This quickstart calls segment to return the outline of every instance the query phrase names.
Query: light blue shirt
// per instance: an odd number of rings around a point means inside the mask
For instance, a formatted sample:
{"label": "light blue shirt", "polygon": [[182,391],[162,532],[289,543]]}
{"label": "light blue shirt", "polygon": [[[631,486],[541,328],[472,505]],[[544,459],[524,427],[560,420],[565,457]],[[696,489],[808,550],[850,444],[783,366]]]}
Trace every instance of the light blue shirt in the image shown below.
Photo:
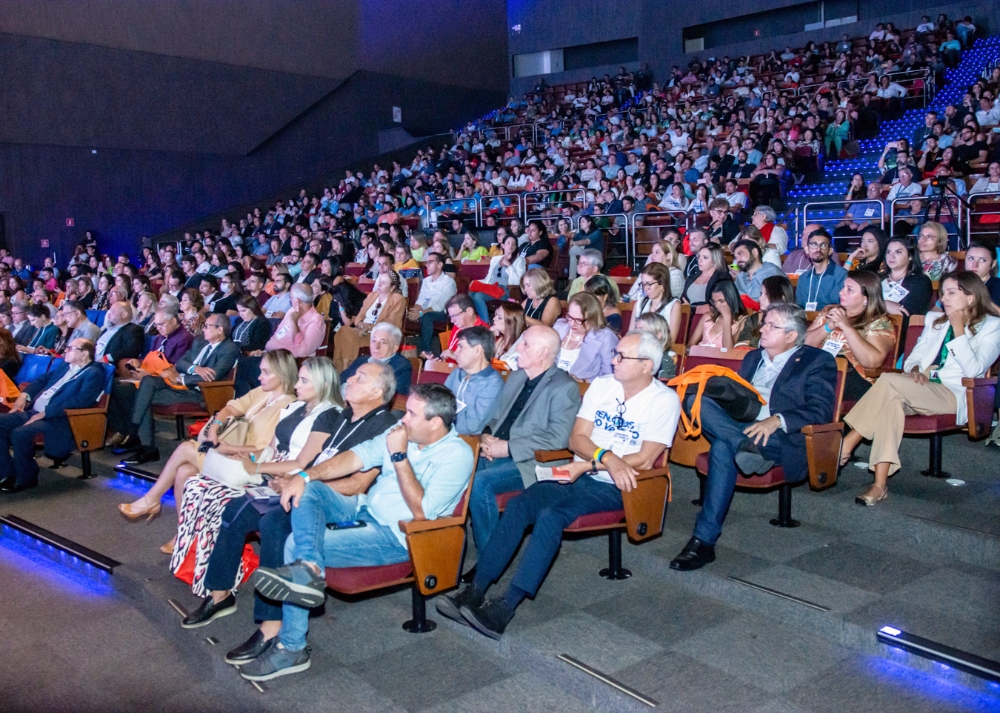
{"label": "light blue shirt", "polygon": [[[761,361],[751,381],[753,385],[765,402],[762,406],[756,421],[762,421],[771,415],[769,406],[771,393],[778,377],[790,358],[800,347],[795,347],[779,354],[772,360],[765,350],[761,349]],[[786,423],[782,415],[778,414],[782,430],[787,431]]]}
{"label": "light blue shirt", "polygon": [[[470,480],[473,464],[473,452],[453,427],[442,439],[421,449],[413,442],[408,443],[407,456],[414,475],[424,490],[421,506],[426,520],[431,520],[450,515],[458,504]],[[413,521],[413,515],[401,492],[394,463],[386,446],[386,432],[350,449],[362,462],[361,471],[380,466],[381,472],[366,494],[359,496],[358,507],[367,506],[375,520],[392,531],[402,546],[406,547],[406,536],[398,527],[399,521]]]}

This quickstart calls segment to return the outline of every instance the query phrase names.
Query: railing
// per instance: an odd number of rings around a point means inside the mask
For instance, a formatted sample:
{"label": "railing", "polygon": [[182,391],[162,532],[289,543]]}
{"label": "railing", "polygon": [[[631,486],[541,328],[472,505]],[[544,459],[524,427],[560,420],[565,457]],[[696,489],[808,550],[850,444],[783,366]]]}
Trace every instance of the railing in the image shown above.
{"label": "railing", "polygon": [[552,216],[546,210],[554,208],[558,211],[561,204],[570,203],[582,210],[587,206],[587,193],[585,189],[567,189],[565,190],[552,190],[527,192],[523,194],[523,216],[525,220]]}
{"label": "railing", "polygon": [[[875,224],[879,227],[884,227],[885,215],[885,206],[881,200],[855,200],[849,201],[842,200],[838,201],[808,202],[802,208],[802,225],[819,224],[826,228],[830,234],[834,236],[834,228],[840,223],[851,219],[848,214],[852,206],[867,204],[871,206],[871,215],[866,208],[860,215],[854,216],[854,222],[869,222]],[[796,235],[801,236],[798,224],[798,212],[796,218]],[[837,215],[831,216],[823,216],[822,214],[836,211]],[[833,237],[836,243],[837,237]]]}
{"label": "railing", "polygon": [[[896,224],[899,219],[910,218],[916,218],[916,225],[931,220],[942,223],[946,229],[952,228],[956,238],[956,244],[961,241],[965,224],[963,207],[958,199],[952,195],[936,196],[930,196],[920,195],[903,198],[896,198],[891,203],[889,217],[889,231],[890,237],[895,235]],[[902,204],[908,204],[918,202],[926,204],[918,213],[909,212],[904,213],[896,208]]]}
{"label": "railing", "polygon": [[677,228],[683,232],[687,230],[692,220],[691,214],[684,211],[647,211],[649,212],[633,213],[628,216],[628,227],[630,250],[626,252],[627,258],[631,253],[631,261],[627,262],[631,269],[638,269],[634,263],[640,256],[640,246],[650,245],[662,239],[662,231],[669,228]]}
{"label": "railing", "polygon": [[521,219],[523,212],[523,202],[522,195],[517,193],[509,193],[489,196],[479,196],[478,201],[478,213],[477,226],[482,228],[488,215],[494,216],[498,223],[509,222],[515,219]]}
{"label": "railing", "polygon": [[[970,242],[980,236],[988,236],[991,241],[995,240],[1000,226],[1000,192],[990,192],[967,195],[968,207],[963,206],[966,212],[966,242]],[[988,216],[992,216],[988,223],[983,220]]]}
{"label": "railing", "polygon": [[[927,68],[922,69],[904,71],[882,75],[889,77],[891,83],[898,83],[907,90],[907,96],[902,98],[905,107],[907,100],[919,97],[921,101],[920,106],[927,106],[936,93],[936,86],[934,74]],[[842,80],[837,83],[837,88],[848,88],[850,84],[849,80]],[[919,94],[914,94],[912,90],[919,81],[921,84]],[[863,92],[864,87],[854,89]]]}
{"label": "railing", "polygon": [[440,220],[450,220],[454,217],[471,215],[475,217],[476,224],[479,225],[479,210],[477,198],[472,197],[467,198],[435,199],[427,202],[427,227],[432,229],[436,227]]}

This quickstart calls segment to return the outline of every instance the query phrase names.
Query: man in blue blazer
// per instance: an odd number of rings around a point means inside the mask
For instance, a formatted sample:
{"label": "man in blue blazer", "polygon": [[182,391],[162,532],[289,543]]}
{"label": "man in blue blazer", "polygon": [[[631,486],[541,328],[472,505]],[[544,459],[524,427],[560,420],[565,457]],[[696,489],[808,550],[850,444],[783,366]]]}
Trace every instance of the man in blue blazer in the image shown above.
{"label": "man in blue blazer", "polygon": [[373,327],[370,336],[370,354],[358,356],[340,375],[340,381],[342,385],[364,364],[374,361],[387,364],[393,370],[397,383],[396,394],[408,395],[412,378],[412,366],[409,360],[398,352],[402,341],[402,333],[399,328],[388,322],[380,322]]}
{"label": "man in blue blazer", "polygon": [[36,487],[39,469],[34,456],[34,439],[39,432],[44,434],[46,453],[58,458],[64,457],[74,450],[75,444],[65,413],[66,409],[86,408],[94,405],[104,390],[105,372],[102,366],[94,361],[94,342],[80,338],[73,340],[65,350],[64,363],[53,370],[30,383],[13,404],[10,413],[0,414],[0,491],[11,493]]}
{"label": "man in blue blazer", "polygon": [[[672,569],[687,571],[700,568],[715,560],[714,548],[734,494],[738,470],[748,476],[765,474],[776,462],[783,467],[786,480],[796,482],[809,477],[805,438],[800,429],[806,425],[828,423],[834,415],[837,372],[835,359],[827,352],[804,344],[807,325],[805,313],[798,305],[779,303],[769,308],[763,317],[759,349],[746,355],[740,369],[740,376],[755,387],[765,401],[757,420],[750,424],[736,421],[717,403],[708,397],[701,398],[701,426],[711,444],[709,466],[702,509],[697,518],[692,538],[670,565]],[[689,413],[694,394],[686,396],[684,407]]]}

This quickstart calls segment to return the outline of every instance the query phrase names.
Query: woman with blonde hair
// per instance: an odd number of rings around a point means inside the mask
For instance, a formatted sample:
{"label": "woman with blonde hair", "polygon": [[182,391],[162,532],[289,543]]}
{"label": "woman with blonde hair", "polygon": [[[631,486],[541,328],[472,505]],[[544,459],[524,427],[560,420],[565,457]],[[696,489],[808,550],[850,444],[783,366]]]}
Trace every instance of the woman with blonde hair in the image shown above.
{"label": "woman with blonde hair", "polygon": [[340,306],[340,316],[343,326],[337,332],[334,339],[334,363],[340,372],[346,369],[358,356],[361,346],[367,342],[371,331],[375,324],[387,321],[397,327],[401,327],[408,300],[401,293],[399,272],[391,271],[378,275],[372,291],[365,299],[360,310],[355,317],[350,317]]}
{"label": "woman with blonde hair", "polygon": [[[309,357],[300,368],[295,386],[296,400],[281,410],[270,440],[263,448],[247,447],[226,457],[240,463],[248,483],[260,483],[265,475],[286,475],[308,468],[321,452],[332,433],[331,425],[343,406],[338,375],[331,361],[325,357]],[[209,558],[222,525],[222,512],[230,500],[243,494],[244,490],[224,483],[208,474],[201,474],[186,480],[178,507],[179,524],[169,569],[176,574],[187,559],[190,549],[194,547],[194,568],[192,590],[198,596],[205,596],[204,578]]]}
{"label": "woman with blonde hair", "polygon": [[524,310],[526,326],[535,326],[539,325],[552,326],[560,316],[561,306],[555,292],[555,286],[546,270],[535,269],[526,271],[520,281],[522,291],[525,296],[522,306]]}
{"label": "woman with blonde hair", "polygon": [[[297,371],[295,359],[288,350],[277,350],[265,353],[260,366],[259,386],[240,398],[232,400],[212,418],[196,439],[183,442],[174,450],[153,487],[143,496],[129,504],[119,504],[119,511],[127,520],[150,519],[160,513],[162,496],[173,486],[178,503],[185,482],[202,469],[206,455],[198,449],[203,443],[218,444],[214,449],[222,456],[238,456],[264,447],[271,441],[282,410],[294,400]],[[246,422],[246,433],[241,445],[232,445],[220,439],[219,434],[231,419]]]}
{"label": "woman with blonde hair", "polygon": [[903,373],[884,373],[844,418],[851,430],[844,439],[841,455],[843,465],[861,440],[871,440],[869,468],[874,471],[874,483],[856,498],[857,504],[871,506],[887,498],[887,480],[901,465],[899,452],[906,415],[918,415],[953,414],[957,427],[968,423],[966,389],[962,379],[983,377],[1000,355],[1000,320],[982,280],[970,271],[948,273],[941,283],[941,301],[944,311],[927,313],[922,334],[903,366]]}
{"label": "woman with blonde hair", "polygon": [[569,301],[565,317],[558,320],[553,327],[560,337],[561,345],[556,365],[569,373],[576,381],[590,381],[597,377],[612,373],[612,356],[619,338],[607,325],[601,304],[595,296],[587,292],[578,292]]}
{"label": "woman with blonde hair", "polygon": [[938,281],[945,275],[955,270],[958,266],[956,260],[948,254],[948,235],[946,227],[939,222],[929,221],[920,226],[918,234],[917,248],[923,273],[933,281]]}

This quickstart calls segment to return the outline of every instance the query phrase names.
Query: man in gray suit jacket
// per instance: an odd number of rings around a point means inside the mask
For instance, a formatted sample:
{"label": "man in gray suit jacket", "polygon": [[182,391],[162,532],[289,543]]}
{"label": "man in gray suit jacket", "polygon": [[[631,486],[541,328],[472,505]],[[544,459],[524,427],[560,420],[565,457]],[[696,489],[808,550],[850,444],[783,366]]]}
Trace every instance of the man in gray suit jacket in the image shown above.
{"label": "man in gray suit jacket", "polygon": [[535,482],[535,450],[567,449],[570,435],[581,400],[578,384],[567,373],[556,366],[560,345],[558,334],[550,327],[536,326],[526,330],[517,344],[518,370],[511,373],[505,383],[496,415],[487,425],[480,440],[480,457],[469,505],[473,534],[478,549],[484,548],[499,519],[499,513],[495,500],[497,494],[522,490]]}
{"label": "man in gray suit jacket", "polygon": [[204,338],[195,340],[188,352],[172,367],[164,371],[158,376],[142,376],[132,409],[132,418],[126,438],[114,452],[120,454],[135,450],[134,454],[123,460],[123,464],[136,465],[159,460],[159,451],[155,446],[152,407],[156,405],[171,405],[179,403],[205,404],[198,383],[224,379],[232,369],[240,355],[240,348],[230,340],[231,323],[229,317],[223,314],[211,314],[206,318],[203,330]]}

